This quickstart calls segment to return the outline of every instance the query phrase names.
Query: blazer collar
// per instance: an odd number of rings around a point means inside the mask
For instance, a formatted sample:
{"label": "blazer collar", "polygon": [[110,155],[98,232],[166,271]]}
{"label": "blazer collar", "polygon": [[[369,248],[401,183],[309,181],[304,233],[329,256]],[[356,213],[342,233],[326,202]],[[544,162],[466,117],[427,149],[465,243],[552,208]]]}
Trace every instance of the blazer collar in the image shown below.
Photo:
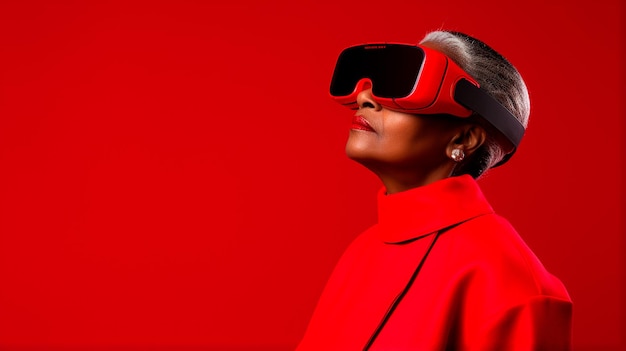
{"label": "blazer collar", "polygon": [[422,237],[453,225],[460,223],[477,216],[493,213],[493,209],[486,200],[475,180],[469,175],[450,177],[427,185],[388,195],[384,187],[378,192],[378,225],[381,238],[385,243],[401,243]]}

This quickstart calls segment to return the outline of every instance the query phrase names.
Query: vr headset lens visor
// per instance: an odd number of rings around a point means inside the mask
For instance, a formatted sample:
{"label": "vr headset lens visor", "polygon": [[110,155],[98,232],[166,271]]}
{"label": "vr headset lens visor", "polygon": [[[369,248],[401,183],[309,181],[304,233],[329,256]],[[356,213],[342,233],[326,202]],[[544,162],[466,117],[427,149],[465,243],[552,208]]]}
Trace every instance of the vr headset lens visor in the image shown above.
{"label": "vr headset lens visor", "polygon": [[372,82],[372,92],[375,96],[383,98],[400,98],[408,96],[413,92],[424,60],[424,53],[420,47],[413,46],[387,44],[383,47],[375,45],[365,45],[348,48],[341,53],[336,64],[330,88],[331,95],[336,97],[349,95],[354,92],[357,84],[361,79],[366,78]]}

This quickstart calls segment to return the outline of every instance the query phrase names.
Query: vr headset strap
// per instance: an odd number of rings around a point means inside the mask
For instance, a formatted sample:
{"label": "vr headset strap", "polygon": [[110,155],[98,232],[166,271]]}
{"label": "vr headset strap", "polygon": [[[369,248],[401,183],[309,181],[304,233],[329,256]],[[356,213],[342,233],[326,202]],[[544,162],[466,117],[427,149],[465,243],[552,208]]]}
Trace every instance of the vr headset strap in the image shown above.
{"label": "vr headset strap", "polygon": [[509,154],[505,158],[500,164],[504,163],[514,153],[520,142],[525,131],[524,127],[510,111],[483,90],[471,83],[465,79],[461,79],[456,85],[454,93],[454,99],[460,104],[476,113],[486,120],[504,135],[514,146],[514,151]]}

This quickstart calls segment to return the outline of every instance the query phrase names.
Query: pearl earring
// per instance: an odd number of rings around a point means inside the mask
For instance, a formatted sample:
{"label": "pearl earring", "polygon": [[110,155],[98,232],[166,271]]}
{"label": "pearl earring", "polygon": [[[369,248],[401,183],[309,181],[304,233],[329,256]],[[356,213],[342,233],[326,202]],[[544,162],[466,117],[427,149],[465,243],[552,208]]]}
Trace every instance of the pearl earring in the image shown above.
{"label": "pearl earring", "polygon": [[456,162],[459,162],[463,160],[465,156],[465,155],[462,149],[453,149],[451,153],[451,159]]}

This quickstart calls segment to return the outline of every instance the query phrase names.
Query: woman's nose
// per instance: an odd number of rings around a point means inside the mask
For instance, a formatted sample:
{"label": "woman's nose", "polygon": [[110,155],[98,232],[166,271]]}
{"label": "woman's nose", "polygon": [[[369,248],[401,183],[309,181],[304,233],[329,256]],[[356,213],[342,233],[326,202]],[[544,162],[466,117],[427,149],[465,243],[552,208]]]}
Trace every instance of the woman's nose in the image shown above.
{"label": "woman's nose", "polygon": [[377,111],[379,111],[382,109],[382,105],[379,104],[375,99],[372,94],[372,92],[371,88],[367,88],[369,89],[365,89],[358,93],[357,98],[357,103],[359,107],[359,109],[368,108],[372,108]]}

